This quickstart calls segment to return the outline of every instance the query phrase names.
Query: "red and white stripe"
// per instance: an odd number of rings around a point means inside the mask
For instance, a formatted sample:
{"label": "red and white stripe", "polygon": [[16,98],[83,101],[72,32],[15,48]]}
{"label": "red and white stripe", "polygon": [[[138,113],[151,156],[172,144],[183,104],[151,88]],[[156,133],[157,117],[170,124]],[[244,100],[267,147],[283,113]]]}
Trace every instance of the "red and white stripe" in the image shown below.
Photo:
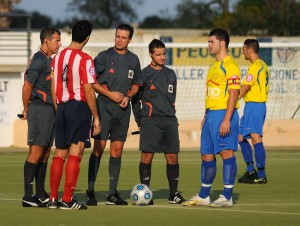
{"label": "red and white stripe", "polygon": [[[64,103],[71,100],[75,100],[87,102],[84,93],[83,84],[94,83],[96,82],[95,69],[93,59],[89,55],[85,53],[80,50],[69,49],[65,49],[54,57],[51,68],[53,72],[53,76],[55,83],[55,88],[57,100],[57,103]],[[63,81],[62,76],[64,69],[68,64],[67,77],[67,81]]]}

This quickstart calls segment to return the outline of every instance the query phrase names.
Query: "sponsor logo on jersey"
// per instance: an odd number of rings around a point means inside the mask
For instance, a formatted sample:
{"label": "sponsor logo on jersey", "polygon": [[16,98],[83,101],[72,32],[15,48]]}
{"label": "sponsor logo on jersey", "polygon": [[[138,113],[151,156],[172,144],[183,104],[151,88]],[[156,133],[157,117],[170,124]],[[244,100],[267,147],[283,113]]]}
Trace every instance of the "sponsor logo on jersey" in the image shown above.
{"label": "sponsor logo on jersey", "polygon": [[134,73],[134,71],[133,70],[129,70],[128,73],[128,77],[129,79],[133,79]]}
{"label": "sponsor logo on jersey", "polygon": [[219,88],[207,87],[207,96],[210,97],[218,97],[219,96],[221,92]]}

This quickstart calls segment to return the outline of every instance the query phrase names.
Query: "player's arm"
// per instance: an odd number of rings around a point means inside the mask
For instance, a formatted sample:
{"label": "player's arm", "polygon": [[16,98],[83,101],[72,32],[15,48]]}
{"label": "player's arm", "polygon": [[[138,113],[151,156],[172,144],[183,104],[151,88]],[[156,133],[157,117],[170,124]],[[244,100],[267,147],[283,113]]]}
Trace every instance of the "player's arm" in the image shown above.
{"label": "player's arm", "polygon": [[44,70],[44,67],[43,60],[39,57],[35,55],[34,55],[25,73],[25,77],[23,86],[22,91],[23,113],[24,117],[21,119],[26,120],[27,118],[28,109],[32,94],[33,87],[38,78],[39,74]]}
{"label": "player's arm", "polygon": [[206,108],[202,121],[201,122],[201,130],[202,132],[202,128],[204,124],[206,118],[207,110]]}
{"label": "player's arm", "polygon": [[55,88],[55,81],[53,76],[51,79],[51,93],[53,105],[55,110],[57,110],[57,103],[56,99],[57,100]]}
{"label": "player's arm", "polygon": [[139,92],[133,97],[131,101],[133,114],[138,127],[140,128],[141,124],[141,118],[142,120],[141,111],[141,100],[143,92],[143,86],[142,86],[140,87],[139,88]]}
{"label": "player's arm", "polygon": [[124,96],[120,104],[121,109],[122,108],[126,108],[128,105],[132,97],[136,96],[135,95],[139,90],[139,85],[133,84],[132,83],[131,88],[126,96]]}
{"label": "player's arm", "polygon": [[129,103],[131,98],[135,96],[139,89],[139,85],[135,84],[132,84],[131,88],[126,97],[125,95],[124,97],[120,104],[120,107],[125,108],[127,107]]}
{"label": "player's arm", "polygon": [[32,94],[32,90],[33,88],[31,84],[25,79],[24,82],[22,90],[22,98],[23,106],[23,110],[22,114],[25,116],[21,119],[25,120],[27,119],[27,115],[30,99]]}
{"label": "player's arm", "polygon": [[219,131],[221,136],[225,136],[229,134],[230,130],[230,121],[234,112],[237,100],[238,100],[239,92],[239,90],[237,89],[230,89],[228,90],[229,96],[227,103],[227,107],[225,116],[220,126],[220,127]]}
{"label": "player's arm", "polygon": [[139,59],[137,57],[136,66],[134,70],[134,73],[133,82],[129,91],[127,94],[128,95],[124,97],[122,102],[120,104],[121,107],[123,108],[127,107],[131,99],[139,92],[140,88],[140,85],[141,87],[143,83],[142,74],[140,63]]}
{"label": "player's arm", "polygon": [[123,100],[124,96],[122,93],[115,91],[110,91],[107,89],[106,89],[98,83],[94,83],[93,85],[93,89],[98,93],[102,95],[106,96],[111,100],[117,103],[119,103]]}
{"label": "player's arm", "polygon": [[242,99],[248,92],[249,90],[250,92],[250,85],[244,84],[241,89],[240,92],[239,98]]}
{"label": "player's arm", "polygon": [[242,84],[241,91],[240,89],[240,94],[239,98],[241,99],[246,96],[246,94],[250,91],[251,87],[253,84],[257,79],[258,73],[261,68],[254,64],[252,64],[249,69],[246,76],[243,81]]}
{"label": "player's arm", "polygon": [[101,127],[98,113],[97,109],[95,93],[93,87],[94,86],[90,83],[86,83],[88,84],[83,84],[84,92],[87,102],[88,105],[90,109],[93,116],[93,134],[94,136],[100,133]]}

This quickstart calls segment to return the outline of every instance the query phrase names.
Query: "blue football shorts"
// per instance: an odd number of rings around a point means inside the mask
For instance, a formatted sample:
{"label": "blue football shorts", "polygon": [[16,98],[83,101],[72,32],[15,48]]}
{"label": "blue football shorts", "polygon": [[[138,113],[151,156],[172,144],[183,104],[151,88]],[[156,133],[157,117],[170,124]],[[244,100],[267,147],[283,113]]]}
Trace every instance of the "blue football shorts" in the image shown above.
{"label": "blue football shorts", "polygon": [[241,119],[239,127],[239,134],[241,134],[244,138],[249,139],[250,139],[250,134],[252,133],[256,133],[262,136],[263,134],[263,128],[266,116],[266,103],[251,102],[247,102],[245,105],[244,109],[244,113]]}
{"label": "blue football shorts", "polygon": [[224,150],[230,150],[237,151],[238,147],[238,139],[239,119],[239,115],[237,110],[234,111],[232,118],[230,122],[230,131],[228,135],[224,137],[220,136],[219,131],[220,126],[223,120],[227,110],[208,110],[205,119],[202,129],[201,136],[201,141],[200,154],[213,154],[215,155]]}
{"label": "blue football shorts", "polygon": [[69,147],[72,143],[74,144],[78,144],[78,142],[85,142],[90,139],[92,120],[92,114],[87,103],[80,101],[72,100],[62,104],[58,104],[56,115],[55,128],[55,143],[57,148],[65,149]]}

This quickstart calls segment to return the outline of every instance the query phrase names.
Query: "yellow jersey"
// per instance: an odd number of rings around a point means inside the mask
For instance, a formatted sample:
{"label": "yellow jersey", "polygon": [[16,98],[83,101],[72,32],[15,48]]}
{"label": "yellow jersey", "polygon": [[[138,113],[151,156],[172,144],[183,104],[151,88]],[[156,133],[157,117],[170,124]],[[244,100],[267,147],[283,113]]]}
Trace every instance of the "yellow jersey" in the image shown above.
{"label": "yellow jersey", "polygon": [[242,83],[244,85],[248,85],[250,86],[250,90],[248,91],[244,97],[244,101],[247,102],[266,102],[268,98],[270,72],[266,64],[263,60],[259,59],[256,59],[250,66],[246,76]]}
{"label": "yellow jersey", "polygon": [[[215,61],[209,69],[207,78],[206,83],[206,90],[205,107],[206,109],[215,110],[227,109],[227,104],[229,96],[228,89],[235,89],[240,90],[241,88],[240,81],[241,77],[241,73],[239,68],[231,56],[226,56],[223,61]],[[239,103],[237,99],[236,110],[239,106]]]}

